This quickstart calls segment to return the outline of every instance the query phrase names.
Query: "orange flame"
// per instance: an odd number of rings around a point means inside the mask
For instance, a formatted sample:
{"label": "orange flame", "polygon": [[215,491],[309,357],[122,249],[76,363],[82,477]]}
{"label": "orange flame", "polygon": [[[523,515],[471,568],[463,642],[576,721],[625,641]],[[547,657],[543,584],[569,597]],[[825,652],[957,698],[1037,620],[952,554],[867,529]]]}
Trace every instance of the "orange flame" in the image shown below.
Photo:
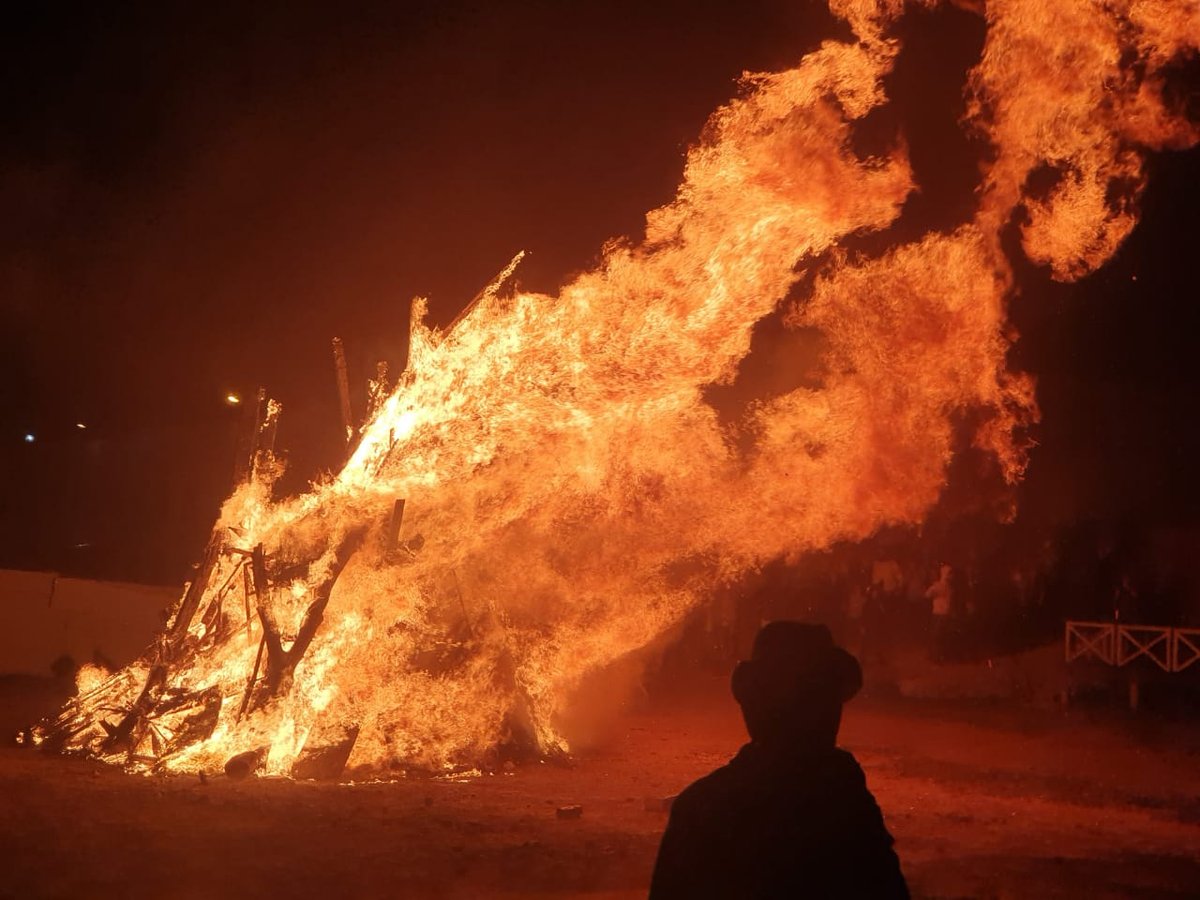
{"label": "orange flame", "polygon": [[[703,141],[690,152],[676,199],[647,215],[645,240],[610,242],[599,265],[552,295],[500,291],[519,258],[449,331],[423,324],[424,303],[415,304],[409,368],[366,426],[353,456],[337,476],[300,497],[273,502],[268,466],[228,498],[218,526],[227,546],[314,562],[271,590],[267,603],[289,642],[348,536],[367,527],[369,537],[338,579],[324,621],[287,692],[243,714],[263,626],[233,585],[241,555],[221,554],[187,635],[196,652],[166,677],[179,696],[215,690],[221,705],[212,733],[189,741],[185,711],[161,715],[130,754],[104,750],[105,716],[133,706],[150,671],[152,655],[77,699],[69,747],[185,772],[216,767],[235,753],[267,747],[266,771],[287,772],[312,730],[329,717],[361,727],[350,764],[384,768],[469,766],[518,733],[528,733],[542,752],[564,747],[558,719],[580,681],[659,638],[720,583],[778,556],[866,537],[886,523],[918,523],[939,496],[952,452],[952,416],[976,411],[976,444],[994,453],[1007,480],[1018,480],[1027,462],[1018,432],[1037,416],[1032,378],[1007,370],[1006,297],[1012,282],[999,231],[1023,208],[1023,251],[1059,279],[1074,279],[1104,264],[1133,226],[1145,151],[1195,143],[1197,131],[1162,100],[1163,68],[1200,45],[1200,18],[1193,3],[989,0],[984,57],[970,75],[969,127],[983,130],[994,146],[974,218],[951,233],[931,233],[876,258],[854,259],[837,248],[850,233],[887,229],[916,185],[902,149],[885,158],[859,159],[849,146],[853,123],[887,101],[880,83],[902,48],[886,34],[904,3],[832,0],[858,39],[826,43],[787,72],[745,76],[742,95],[714,114]],[[810,385],[758,402],[735,427],[722,424],[703,391],[734,379],[756,322],[785,305],[787,325],[820,334],[820,377]],[[382,545],[394,499],[408,503],[399,552]],[[821,253],[832,259],[799,302],[788,294]],[[1029,176],[1046,169],[1054,187],[1034,196]]]}

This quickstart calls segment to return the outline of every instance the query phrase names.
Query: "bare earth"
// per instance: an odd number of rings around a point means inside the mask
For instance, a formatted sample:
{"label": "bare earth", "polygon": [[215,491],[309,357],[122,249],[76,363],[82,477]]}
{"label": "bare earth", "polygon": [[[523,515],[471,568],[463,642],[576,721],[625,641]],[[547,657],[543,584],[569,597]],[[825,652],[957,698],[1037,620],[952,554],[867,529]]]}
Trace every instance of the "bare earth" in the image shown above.
{"label": "bare earth", "polygon": [[[318,898],[642,897],[667,814],[646,800],[672,795],[694,778],[727,760],[743,739],[736,710],[721,680],[686,696],[622,716],[608,742],[580,755],[572,766],[532,765],[504,775],[343,785],[254,780],[131,777],[87,762],[51,758],[16,748],[0,751],[0,898]],[[996,707],[941,706],[863,697],[848,706],[841,742],[858,756],[886,816],[915,896],[926,897],[1200,897],[1200,743],[1196,728],[1111,716],[1099,723],[1083,715]],[[584,808],[579,819],[559,819],[555,809],[576,803]]]}

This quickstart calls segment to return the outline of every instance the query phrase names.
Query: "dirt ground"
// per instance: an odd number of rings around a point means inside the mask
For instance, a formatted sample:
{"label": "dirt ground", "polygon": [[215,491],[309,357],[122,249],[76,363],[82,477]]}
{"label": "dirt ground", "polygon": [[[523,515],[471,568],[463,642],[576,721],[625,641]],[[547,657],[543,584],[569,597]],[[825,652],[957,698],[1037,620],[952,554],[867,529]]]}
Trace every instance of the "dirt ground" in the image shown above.
{"label": "dirt ground", "polygon": [[[666,813],[657,802],[730,757],[744,737],[724,680],[714,679],[687,693],[623,715],[608,742],[579,755],[570,766],[538,764],[491,776],[337,785],[274,779],[235,781],[222,777],[132,777],[88,762],[51,758],[18,747],[0,750],[0,898],[484,898],[644,897]],[[915,897],[1198,897],[1200,888],[1200,728],[1110,713],[1103,717],[993,705],[955,705],[865,697],[848,705],[841,742],[859,757],[890,826]],[[557,807],[582,805],[579,819],[559,819]]]}

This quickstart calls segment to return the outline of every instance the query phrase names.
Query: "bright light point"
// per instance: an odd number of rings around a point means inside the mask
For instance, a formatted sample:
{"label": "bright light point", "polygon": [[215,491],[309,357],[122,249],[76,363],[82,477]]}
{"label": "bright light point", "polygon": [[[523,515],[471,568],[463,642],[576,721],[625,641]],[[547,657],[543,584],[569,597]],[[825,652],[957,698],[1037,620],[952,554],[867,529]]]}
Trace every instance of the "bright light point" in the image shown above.
{"label": "bright light point", "polygon": [[225,401],[228,405],[233,406],[239,405],[241,401],[240,396],[234,393],[230,393],[225,396]]}
{"label": "bright light point", "polygon": [[86,430],[87,426],[86,423],[78,422],[74,424],[76,428],[82,430]]}
{"label": "bright light point", "polygon": [[24,441],[27,443],[33,443],[35,440],[35,435],[32,433],[26,433],[24,436]]}

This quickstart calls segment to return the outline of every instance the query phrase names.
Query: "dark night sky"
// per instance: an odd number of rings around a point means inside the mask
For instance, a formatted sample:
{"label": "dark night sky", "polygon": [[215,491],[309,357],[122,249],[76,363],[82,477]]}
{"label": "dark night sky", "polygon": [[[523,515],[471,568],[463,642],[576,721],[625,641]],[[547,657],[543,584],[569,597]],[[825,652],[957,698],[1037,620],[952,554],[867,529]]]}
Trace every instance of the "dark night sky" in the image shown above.
{"label": "dark night sky", "polygon": [[[292,488],[337,460],[338,425],[329,338],[344,337],[358,388],[376,358],[402,362],[409,299],[430,295],[433,321],[444,323],[519,249],[532,251],[520,278],[529,288],[550,289],[592,261],[606,237],[638,233],[644,212],[672,197],[686,149],[742,70],[784,68],[837,29],[818,5],[776,0],[580,4],[506,1],[487,3],[175,5],[31,5],[4,23],[0,182],[4,230],[0,253],[0,319],[5,337],[0,394],[0,564],[153,581],[181,580],[230,484],[236,414],[221,402],[225,392],[265,385],[286,407],[278,442],[292,453]],[[1042,272],[1024,266],[1013,316],[1024,336],[1016,359],[1041,378],[1045,419],[1026,494],[1046,516],[1095,511],[1189,522],[1196,497],[1193,338],[1197,323],[1193,269],[1200,153],[1155,158],[1143,225],[1107,269],[1077,286],[1053,286]],[[928,182],[913,211],[935,224],[968,200],[976,165],[953,124],[961,76],[981,32],[967,14],[954,11],[905,23],[923,49],[894,76],[897,110],[880,127],[908,132],[918,178]]]}

